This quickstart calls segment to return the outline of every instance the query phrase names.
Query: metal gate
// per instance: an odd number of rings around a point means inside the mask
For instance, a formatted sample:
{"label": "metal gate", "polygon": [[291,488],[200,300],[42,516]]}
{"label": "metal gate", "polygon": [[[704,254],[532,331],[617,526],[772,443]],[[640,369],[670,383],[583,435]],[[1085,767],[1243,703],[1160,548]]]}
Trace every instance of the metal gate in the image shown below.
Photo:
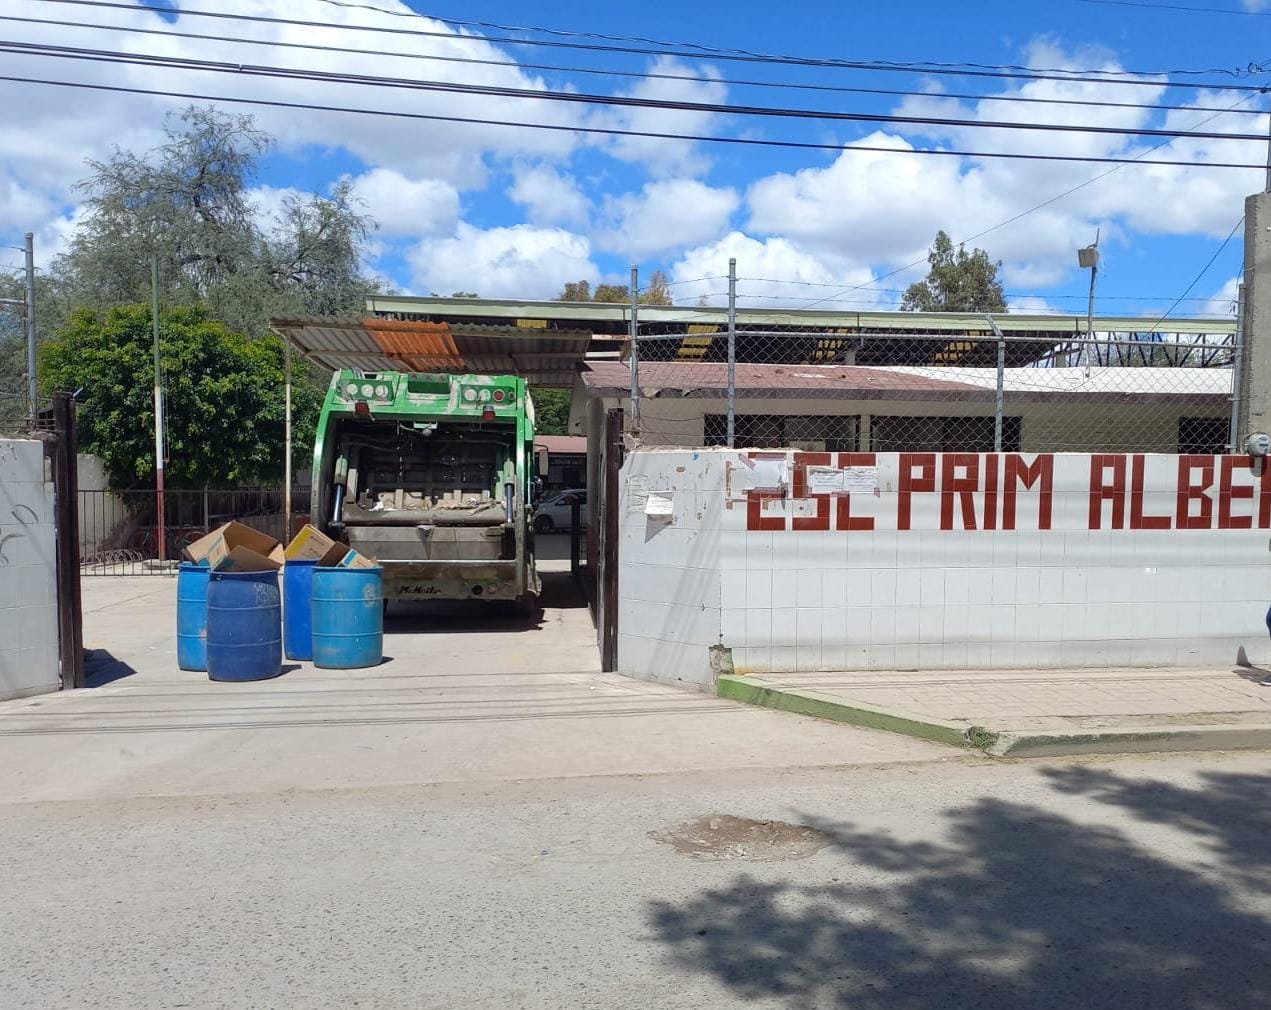
{"label": "metal gate", "polygon": [[208,532],[234,519],[285,542],[308,518],[306,513],[284,514],[284,494],[281,486],[238,489],[166,490],[164,495],[163,524],[159,524],[156,494],[150,489],[125,491],[79,490],[80,565],[83,576],[161,576],[174,574],[184,548]]}

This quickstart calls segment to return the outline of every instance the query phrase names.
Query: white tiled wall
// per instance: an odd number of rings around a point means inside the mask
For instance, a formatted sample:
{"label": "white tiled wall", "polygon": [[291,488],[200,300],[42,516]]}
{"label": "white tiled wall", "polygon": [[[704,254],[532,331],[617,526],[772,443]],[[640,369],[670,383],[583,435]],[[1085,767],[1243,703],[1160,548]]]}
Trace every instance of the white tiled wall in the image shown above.
{"label": "white tiled wall", "polygon": [[[1264,615],[1271,600],[1271,530],[1085,530],[1089,514],[1088,457],[1065,457],[1055,470],[1052,529],[940,531],[935,496],[913,500],[913,530],[886,529],[895,513],[895,482],[883,477],[879,494],[853,507],[853,514],[875,514],[879,528],[873,531],[747,531],[745,495],[737,490],[737,452],[659,450],[634,452],[624,468],[620,570],[619,669],[645,677],[710,686],[710,645],[727,646],[738,672],[852,669],[944,669],[1231,663],[1242,646],[1254,663],[1271,660]],[[1175,487],[1165,483],[1176,464],[1171,457],[1149,457],[1144,513],[1168,515],[1175,507]],[[632,510],[625,480],[644,477],[653,490],[673,490],[675,515],[669,522]],[[1020,525],[1036,525],[1036,502],[1020,495]],[[879,456],[880,473],[894,472],[894,460]],[[788,501],[777,507],[798,515],[801,504]]]}
{"label": "white tiled wall", "polygon": [[43,445],[36,441],[0,440],[0,700],[56,690],[59,685],[56,610],[55,550],[52,485],[45,482]]}

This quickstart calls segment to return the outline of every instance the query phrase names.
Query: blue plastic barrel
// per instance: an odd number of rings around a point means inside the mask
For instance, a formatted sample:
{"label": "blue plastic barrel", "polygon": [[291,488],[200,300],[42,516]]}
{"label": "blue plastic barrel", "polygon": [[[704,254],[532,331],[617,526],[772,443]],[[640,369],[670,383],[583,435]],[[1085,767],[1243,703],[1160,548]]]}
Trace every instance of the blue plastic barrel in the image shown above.
{"label": "blue plastic barrel", "polygon": [[313,660],[311,606],[313,576],[317,560],[287,560],[283,572],[283,640],[285,657],[292,660]]}
{"label": "blue plastic barrel", "polygon": [[371,667],[382,661],[383,642],[382,570],[317,566],[314,571],[312,593],[312,626],[313,660],[317,667],[340,669]]}
{"label": "blue plastic barrel", "polygon": [[179,566],[177,581],[177,651],[178,667],[183,670],[194,671],[207,671],[207,618],[208,568],[185,562]]}
{"label": "blue plastic barrel", "polygon": [[282,656],[280,595],[276,571],[250,572],[212,571],[209,576],[207,616],[207,670],[209,678],[216,681],[254,681],[278,676],[281,672]]}

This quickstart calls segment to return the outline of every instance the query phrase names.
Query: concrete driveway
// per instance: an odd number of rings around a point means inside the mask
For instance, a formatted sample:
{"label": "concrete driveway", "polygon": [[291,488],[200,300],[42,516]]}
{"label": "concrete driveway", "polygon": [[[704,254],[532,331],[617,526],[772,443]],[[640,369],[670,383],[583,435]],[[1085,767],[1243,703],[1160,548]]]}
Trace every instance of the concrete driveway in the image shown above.
{"label": "concrete driveway", "polygon": [[165,577],[84,579],[85,646],[92,651],[90,689],[0,704],[0,795],[9,801],[204,794],[710,770],[820,766],[926,760],[958,753],[934,745],[753,708],[702,694],[601,673],[592,621],[562,562],[547,562],[542,617],[526,621],[481,606],[395,605],[386,624],[385,662],[374,670],[330,671],[290,662],[282,678],[251,684],[219,684],[175,667],[175,580]]}

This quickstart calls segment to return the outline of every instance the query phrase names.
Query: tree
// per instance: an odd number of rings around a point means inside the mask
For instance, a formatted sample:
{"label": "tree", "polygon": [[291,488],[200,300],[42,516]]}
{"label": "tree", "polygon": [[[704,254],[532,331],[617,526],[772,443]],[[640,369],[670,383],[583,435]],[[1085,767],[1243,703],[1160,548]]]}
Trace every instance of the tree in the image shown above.
{"label": "tree", "polygon": [[329,196],[288,194],[272,218],[264,217],[248,192],[260,159],[272,142],[249,118],[192,106],[167,123],[165,144],[142,154],[117,149],[107,161],[89,161],[93,174],[78,186],[85,195],[85,218],[72,239],[68,252],[53,265],[64,303],[100,308],[149,299],[151,254],[159,259],[160,294],[166,304],[206,303],[229,328],[253,337],[266,333],[269,315],[358,311],[378,285],[361,273],[362,252],[372,222],[356,210],[349,182],[339,184]]}
{"label": "tree", "polygon": [[[161,368],[164,374],[165,482],[173,488],[233,487],[278,480],[283,470],[284,400],[283,347],[275,336],[249,340],[227,329],[202,305],[172,307],[160,312]],[[81,308],[42,350],[41,384],[46,393],[56,389],[83,390],[78,420],[80,449],[101,456],[113,487],[118,490],[154,484],[153,342],[150,311],[146,305],[131,304],[100,311]],[[293,451],[303,457],[310,449],[320,401],[319,394],[302,382],[293,385]]]}
{"label": "tree", "polygon": [[543,387],[532,390],[532,395],[535,408],[536,420],[535,426],[536,434],[553,435],[569,435],[569,418],[572,395],[570,390]]}
{"label": "tree", "polygon": [[997,276],[1002,263],[993,263],[984,250],[977,248],[968,254],[963,246],[954,247],[948,235],[942,229],[937,235],[927,257],[931,268],[926,278],[910,285],[902,298],[901,309],[907,311],[939,312],[943,311],[970,312],[1004,312],[1006,307],[1002,285]]}
{"label": "tree", "polygon": [[[589,281],[581,280],[576,282],[567,282],[556,300],[565,301],[617,303],[630,304],[630,287],[625,285],[598,284],[593,294]],[[639,304],[660,305],[668,306],[673,304],[668,280],[662,271],[654,271],[647,285],[641,289],[637,300]]]}

